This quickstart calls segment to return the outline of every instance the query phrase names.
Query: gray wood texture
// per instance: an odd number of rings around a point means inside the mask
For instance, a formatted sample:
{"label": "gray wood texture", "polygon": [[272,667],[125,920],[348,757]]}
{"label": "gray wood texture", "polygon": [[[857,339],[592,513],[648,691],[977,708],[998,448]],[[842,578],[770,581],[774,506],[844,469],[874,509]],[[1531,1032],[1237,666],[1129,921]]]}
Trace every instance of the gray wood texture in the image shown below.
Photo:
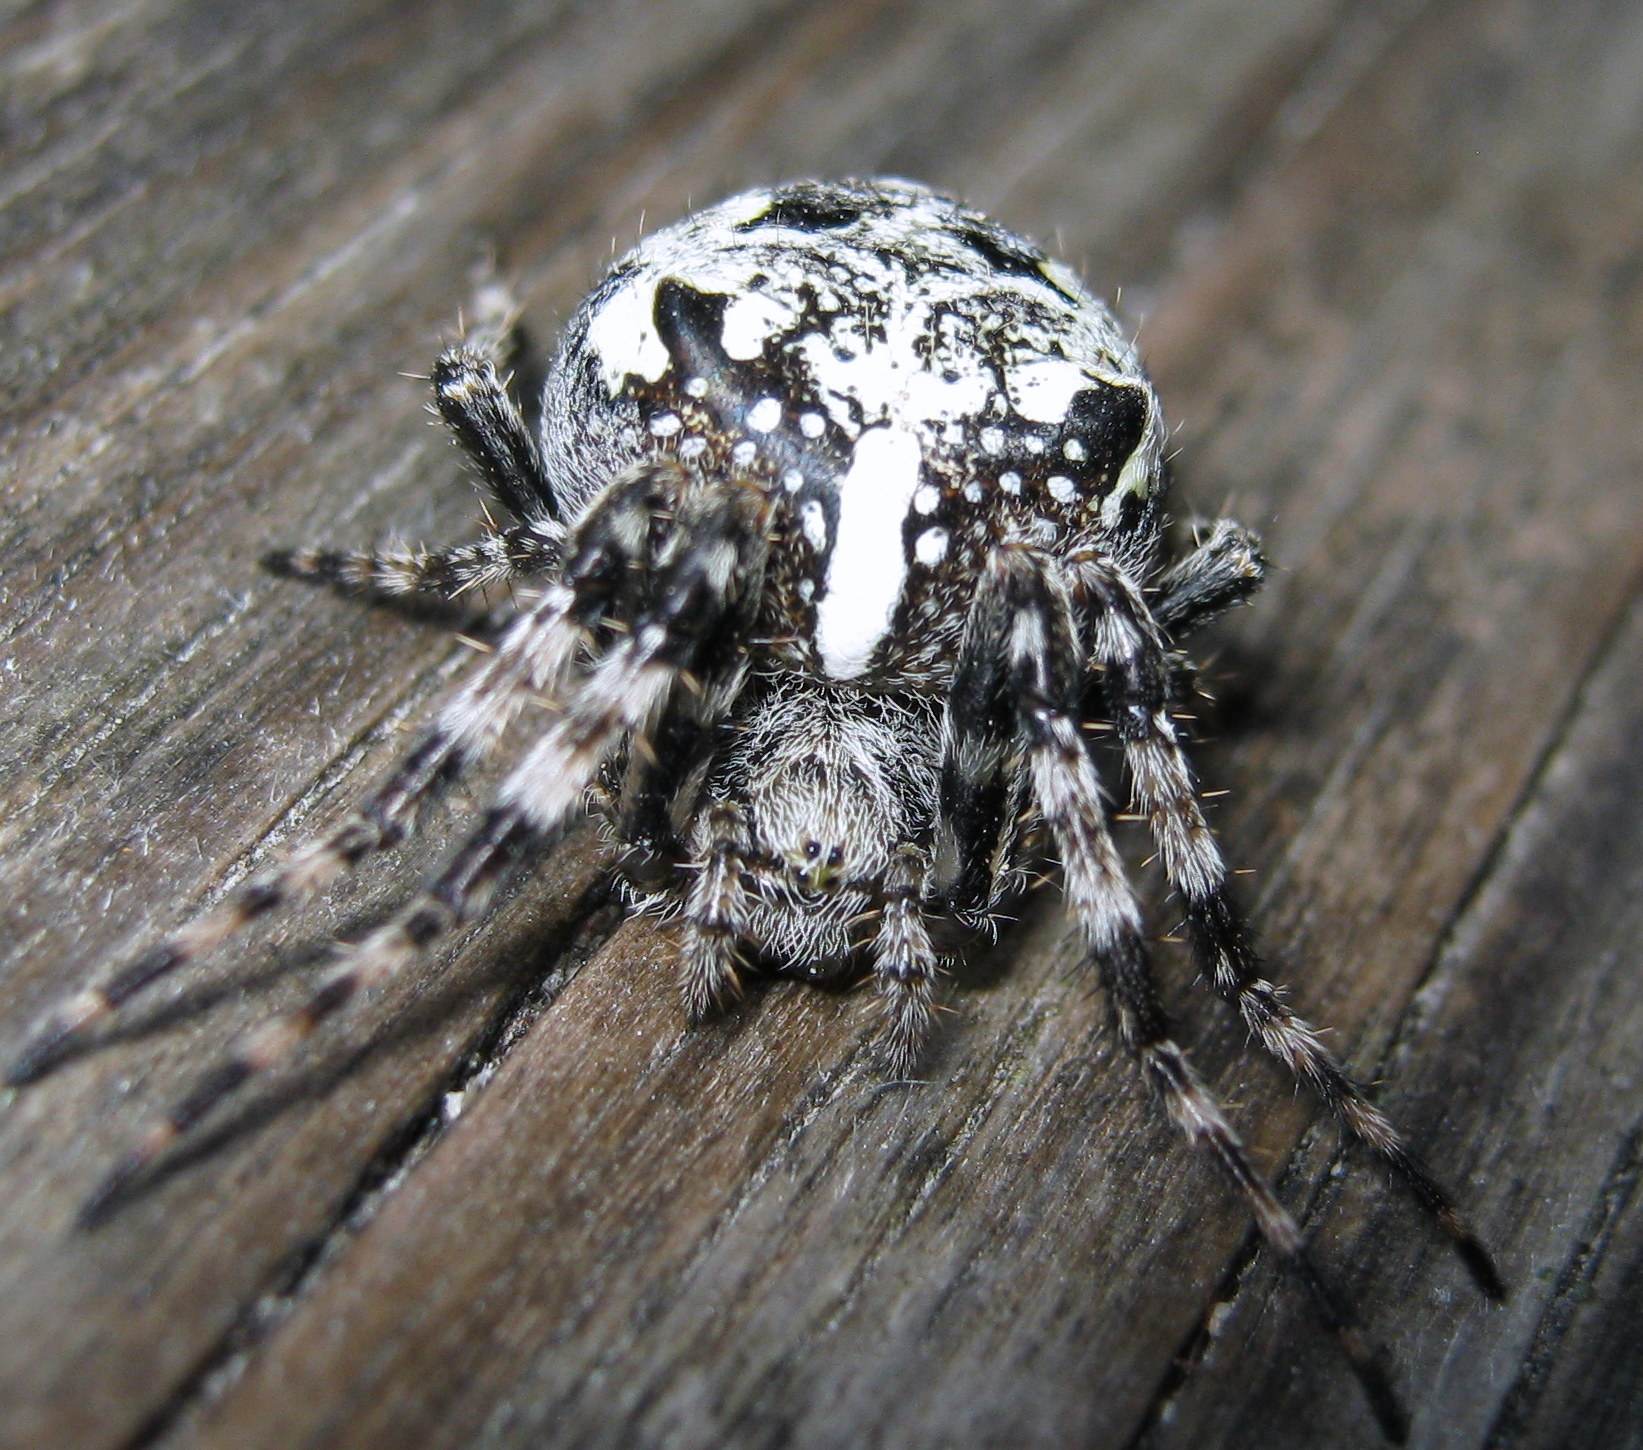
{"label": "gray wood texture", "polygon": [[[1190,1047],[1374,1334],[1391,1348],[1421,1447],[1643,1444],[1643,997],[1636,974],[1643,929],[1643,8],[1514,0],[1205,0],[1177,6],[950,3],[407,4],[42,2],[0,8],[0,1026],[11,1043],[61,994],[130,956],[294,841],[342,816],[465,660],[447,633],[266,577],[256,559],[276,543],[464,536],[477,511],[415,383],[492,252],[547,342],[612,245],[736,186],[801,174],[900,172],[945,185],[1048,240],[1123,301],[1180,432],[1179,501],[1262,526],[1279,567],[1259,603],[1221,626],[1219,738],[1201,755],[1222,837],[1292,996],[1450,1179],[1501,1256],[1513,1297],[1487,1307],[1411,1204],[1357,1164],[1167,946],[1158,963]],[[1375,1427],[1304,1300],[1256,1251],[1243,1210],[1160,1116],[1115,1044],[1051,889],[960,975],[922,1085],[878,1082],[866,999],[777,984],[704,1031],[680,1026],[666,935],[605,905],[593,843],[579,838],[476,932],[374,1000],[218,1122],[100,1233],[73,1233],[73,1206],[143,1126],[238,1029],[296,998],[323,942],[380,917],[436,858],[463,801],[422,841],[193,968],[0,1113],[0,1441],[8,1446],[1372,1446]]]}

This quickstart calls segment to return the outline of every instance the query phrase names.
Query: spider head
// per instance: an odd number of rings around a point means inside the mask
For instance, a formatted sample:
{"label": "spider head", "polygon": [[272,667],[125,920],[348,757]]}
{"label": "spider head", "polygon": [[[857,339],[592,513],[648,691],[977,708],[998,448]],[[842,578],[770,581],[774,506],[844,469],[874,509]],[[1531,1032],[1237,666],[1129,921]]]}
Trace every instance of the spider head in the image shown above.
{"label": "spider head", "polygon": [[901,719],[863,711],[850,699],[779,690],[748,721],[741,765],[753,850],[779,873],[787,888],[797,896],[813,898],[877,881],[889,867],[894,849],[912,827],[905,773],[908,746],[895,726]]}
{"label": "spider head", "polygon": [[826,893],[848,880],[877,876],[888,862],[890,839],[887,821],[895,815],[880,783],[852,757],[846,741],[836,737],[816,741],[821,749],[775,763],[769,778],[769,808],[759,814],[761,847],[784,867],[790,884],[801,893]]}

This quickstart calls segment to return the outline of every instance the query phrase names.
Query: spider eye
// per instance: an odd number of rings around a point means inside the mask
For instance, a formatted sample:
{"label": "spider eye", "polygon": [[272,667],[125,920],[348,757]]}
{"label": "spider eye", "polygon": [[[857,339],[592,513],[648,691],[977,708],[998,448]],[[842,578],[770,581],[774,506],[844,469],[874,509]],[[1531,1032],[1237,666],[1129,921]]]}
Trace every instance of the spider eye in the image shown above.
{"label": "spider eye", "polygon": [[806,842],[804,850],[806,858],[812,860],[816,859],[821,853],[822,848],[820,843],[814,839]]}
{"label": "spider eye", "polygon": [[836,846],[828,853],[827,862],[828,866],[836,867],[840,866],[844,858],[844,853],[842,847]]}

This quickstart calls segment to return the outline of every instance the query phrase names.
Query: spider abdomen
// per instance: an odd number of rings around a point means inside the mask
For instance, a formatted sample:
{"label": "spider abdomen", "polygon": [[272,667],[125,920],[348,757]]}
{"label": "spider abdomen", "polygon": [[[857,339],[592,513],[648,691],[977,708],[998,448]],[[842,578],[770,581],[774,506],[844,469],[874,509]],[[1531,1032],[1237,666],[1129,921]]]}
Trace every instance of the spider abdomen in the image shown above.
{"label": "spider abdomen", "polygon": [[777,544],[767,577],[767,621],[781,661],[824,679],[888,686],[943,684],[984,557],[995,544],[1015,537],[1062,554],[1099,548],[1143,572],[1156,545],[1163,427],[1155,392],[1107,307],[1036,246],[940,194],[902,181],[797,184],[742,194],[654,234],[615,265],[570,325],[548,381],[544,452],[567,497],[586,501],[598,482],[647,455],[669,455],[700,476],[744,476],[775,497]]}

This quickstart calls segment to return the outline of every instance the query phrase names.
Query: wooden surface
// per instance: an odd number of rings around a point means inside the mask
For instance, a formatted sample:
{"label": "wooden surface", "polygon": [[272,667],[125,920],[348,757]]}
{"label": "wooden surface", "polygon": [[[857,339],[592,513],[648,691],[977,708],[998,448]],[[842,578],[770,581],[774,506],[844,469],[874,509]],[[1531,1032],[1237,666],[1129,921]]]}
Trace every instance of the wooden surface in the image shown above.
{"label": "wooden surface", "polygon": [[[1194,5],[637,3],[35,3],[0,7],[0,625],[0,1025],[12,1042],[62,993],[154,940],[292,841],[341,816],[463,660],[445,633],[265,577],[255,561],[276,543],[464,534],[476,509],[415,383],[494,249],[546,340],[618,240],[742,184],[801,174],[898,171],[945,185],[1060,246],[1133,320],[1180,434],[1183,506],[1231,510],[1265,530],[1279,568],[1257,606],[1222,626],[1220,740],[1203,755],[1223,837],[1293,996],[1449,1177],[1501,1256],[1513,1298],[1488,1308],[1413,1208],[1363,1166],[1343,1175],[1337,1140],[1167,946],[1158,961],[1189,1044],[1399,1371],[1422,1447],[1643,1444],[1643,992],[1643,610],[1643,9],[1624,2],[1209,0]],[[600,905],[597,856],[580,840],[483,926],[211,1126],[154,1188],[92,1237],[70,1231],[72,1209],[146,1120],[237,1029],[295,998],[322,942],[378,918],[438,853],[428,841],[193,969],[0,1114],[0,1438],[8,1446],[1333,1446],[1377,1443],[1358,1393],[1300,1297],[1253,1248],[1244,1212],[1160,1117],[1112,1042],[1051,891],[961,979],[922,1086],[882,1088],[871,1064],[868,1002],[780,984],[709,1030],[681,1029],[665,937]]]}

